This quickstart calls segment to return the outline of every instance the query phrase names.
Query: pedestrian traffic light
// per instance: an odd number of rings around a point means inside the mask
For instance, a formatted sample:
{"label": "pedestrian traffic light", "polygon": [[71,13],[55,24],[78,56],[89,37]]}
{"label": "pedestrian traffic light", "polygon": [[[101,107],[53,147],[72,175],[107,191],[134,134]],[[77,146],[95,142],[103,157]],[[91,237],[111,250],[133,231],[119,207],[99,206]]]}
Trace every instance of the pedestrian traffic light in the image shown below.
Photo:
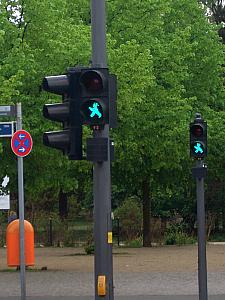
{"label": "pedestrian traffic light", "polygon": [[105,124],[109,124],[109,72],[107,68],[90,68],[81,70],[80,83],[81,93],[80,111],[83,124],[92,125],[90,126],[100,125],[100,127],[104,126]]}
{"label": "pedestrian traffic light", "polygon": [[70,157],[68,158],[76,160],[82,159],[82,125],[89,125],[93,128],[99,130],[103,129],[105,124],[109,124],[111,128],[116,128],[116,108],[117,86],[116,75],[110,74],[107,68],[101,68],[73,67],[68,69],[66,74],[62,75],[45,77],[42,84],[44,90],[62,96],[62,103],[50,104],[45,104],[43,108],[43,113],[44,117],[50,120],[63,123],[63,130],[59,131],[45,132],[43,138],[43,143],[47,146],[61,150]]}
{"label": "pedestrian traffic light", "polygon": [[206,155],[207,157],[207,123],[203,121],[200,114],[197,113],[194,122],[190,123],[190,156],[196,159],[203,159]]}
{"label": "pedestrian traffic light", "polygon": [[42,84],[44,90],[52,93],[57,94],[62,96],[62,103],[52,104],[45,104],[43,108],[43,116],[48,119],[53,121],[62,122],[63,124],[63,130],[50,132],[45,132],[43,136],[43,142],[46,146],[58,149],[63,151],[63,153],[68,155],[69,159],[74,160],[82,160],[82,127],[79,110],[79,82],[80,70],[76,68],[70,68],[66,75],[50,76],[44,78]]}

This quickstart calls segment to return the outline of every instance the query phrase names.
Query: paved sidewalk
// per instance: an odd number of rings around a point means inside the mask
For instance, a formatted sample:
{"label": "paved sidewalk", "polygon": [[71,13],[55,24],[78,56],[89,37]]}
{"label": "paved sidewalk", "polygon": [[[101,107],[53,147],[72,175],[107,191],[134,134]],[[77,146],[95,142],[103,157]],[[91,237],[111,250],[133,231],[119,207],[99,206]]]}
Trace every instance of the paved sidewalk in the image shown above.
{"label": "paved sidewalk", "polygon": [[[168,247],[129,249],[124,248],[120,249],[114,248],[114,272],[115,300],[179,300],[191,300],[198,299],[197,266],[197,246],[191,246],[173,247]],[[39,271],[26,271],[26,278],[28,300],[48,300],[46,299],[85,300],[94,299],[94,279],[93,270],[94,260],[93,256],[87,256],[82,253],[83,249],[69,248],[40,248],[35,249],[36,255],[36,267]],[[225,245],[211,245],[207,247],[208,267],[208,282],[209,300],[225,300]],[[8,268],[6,264],[6,250],[0,247],[0,300],[15,300],[19,299],[20,293],[20,273],[13,271],[6,271]],[[48,271],[40,271],[41,268],[46,266]]]}
{"label": "paved sidewalk", "polygon": [[[199,300],[199,298],[197,295],[189,296],[180,295],[176,296],[150,296],[140,295],[138,296],[115,296],[114,299],[117,300]],[[95,298],[94,296],[90,296],[78,297],[75,296],[71,297],[51,297],[47,296],[49,297],[27,297],[27,300],[94,300]],[[224,295],[217,295],[215,296],[210,296],[209,295],[208,300],[224,300]],[[19,300],[22,298],[18,297],[0,297],[0,300]]]}
{"label": "paved sidewalk", "polygon": [[[128,273],[114,273],[114,283],[115,289],[114,291],[116,296],[137,296],[141,295],[152,296],[161,296],[184,295],[189,296],[198,294],[197,274],[192,272],[175,272],[171,273],[165,272],[164,273],[156,272],[150,273],[138,272]],[[55,297],[88,296],[94,295],[94,278],[93,273],[64,272],[60,271],[48,272],[27,272],[26,276],[27,290],[27,296],[53,296]],[[6,297],[20,295],[20,280],[19,273],[6,272],[2,272],[0,279],[0,295]],[[225,272],[219,272],[217,273],[209,273],[208,280],[208,290],[210,295],[224,295],[225,300]]]}

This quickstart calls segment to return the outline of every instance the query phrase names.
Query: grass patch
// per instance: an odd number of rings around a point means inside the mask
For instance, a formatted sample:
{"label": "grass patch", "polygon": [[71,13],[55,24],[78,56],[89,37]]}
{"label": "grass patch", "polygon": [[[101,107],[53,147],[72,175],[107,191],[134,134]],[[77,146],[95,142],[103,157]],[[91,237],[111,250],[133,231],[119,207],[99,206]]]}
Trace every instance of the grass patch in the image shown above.
{"label": "grass patch", "polygon": [[209,241],[214,242],[225,242],[225,233],[214,233],[216,234],[213,234],[209,237]]}

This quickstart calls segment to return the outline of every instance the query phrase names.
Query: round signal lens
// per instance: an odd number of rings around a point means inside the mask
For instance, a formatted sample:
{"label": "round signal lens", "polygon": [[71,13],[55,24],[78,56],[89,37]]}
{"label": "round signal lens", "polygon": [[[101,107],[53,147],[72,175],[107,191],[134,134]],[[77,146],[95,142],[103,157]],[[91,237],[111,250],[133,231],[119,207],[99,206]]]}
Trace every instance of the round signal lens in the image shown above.
{"label": "round signal lens", "polygon": [[203,127],[200,125],[193,125],[191,131],[194,136],[199,137],[203,135]]}
{"label": "round signal lens", "polygon": [[81,79],[81,85],[82,83],[85,87],[87,91],[93,92],[97,92],[102,90],[103,88],[103,81],[100,75],[95,71],[86,71],[88,72],[84,73]]}

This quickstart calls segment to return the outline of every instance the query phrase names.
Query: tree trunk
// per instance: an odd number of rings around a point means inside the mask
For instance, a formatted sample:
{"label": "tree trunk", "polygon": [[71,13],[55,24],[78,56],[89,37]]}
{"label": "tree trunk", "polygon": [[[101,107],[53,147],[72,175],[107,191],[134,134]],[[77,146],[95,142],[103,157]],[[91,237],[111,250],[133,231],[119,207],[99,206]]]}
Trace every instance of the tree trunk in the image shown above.
{"label": "tree trunk", "polygon": [[65,193],[63,193],[62,189],[60,189],[59,196],[59,215],[62,220],[66,218],[68,214],[67,203],[68,202],[67,199],[67,194]]}
{"label": "tree trunk", "polygon": [[222,211],[222,221],[223,233],[225,233],[225,206],[223,206]]}
{"label": "tree trunk", "polygon": [[146,181],[143,181],[142,188],[143,196],[142,194],[143,200],[143,247],[151,247],[151,236],[150,227],[151,209],[150,188],[150,184],[148,180],[144,180]]}

